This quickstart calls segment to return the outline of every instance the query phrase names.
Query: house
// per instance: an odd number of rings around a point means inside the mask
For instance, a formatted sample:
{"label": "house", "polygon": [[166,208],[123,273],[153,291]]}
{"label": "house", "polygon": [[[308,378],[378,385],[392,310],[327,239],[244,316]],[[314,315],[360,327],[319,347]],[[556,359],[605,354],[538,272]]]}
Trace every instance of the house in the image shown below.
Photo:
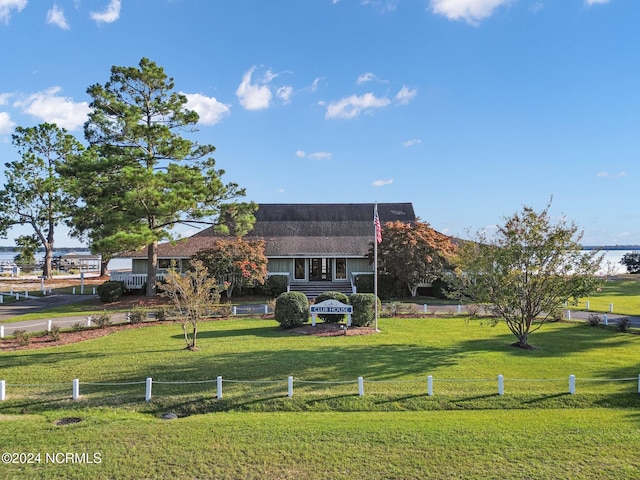
{"label": "house", "polygon": [[[269,275],[285,275],[289,280],[289,290],[302,291],[311,297],[330,289],[347,293],[355,292],[354,279],[357,274],[373,274],[373,266],[367,257],[374,238],[374,203],[360,204],[261,204],[255,214],[256,221],[253,228],[244,239],[264,239]],[[160,276],[174,263],[178,269],[185,269],[190,258],[199,251],[207,248],[217,236],[212,227],[183,240],[159,245],[158,266]],[[377,205],[381,223],[400,220],[405,223],[414,223],[416,219],[412,203],[382,203]],[[132,273],[112,276],[112,280],[122,280],[131,288],[139,288],[146,281],[147,263],[146,249],[132,254]],[[134,277],[137,284],[131,286]]]}

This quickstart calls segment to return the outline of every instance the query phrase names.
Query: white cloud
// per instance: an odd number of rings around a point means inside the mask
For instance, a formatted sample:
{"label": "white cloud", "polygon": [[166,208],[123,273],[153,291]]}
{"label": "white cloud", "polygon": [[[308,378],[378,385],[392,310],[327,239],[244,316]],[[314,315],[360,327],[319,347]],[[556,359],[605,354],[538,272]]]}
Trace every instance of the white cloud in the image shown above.
{"label": "white cloud", "polygon": [[431,8],[434,13],[442,15],[452,20],[463,20],[470,24],[475,25],[480,21],[492,15],[495,9],[501,6],[508,4],[512,0],[431,0]]}
{"label": "white cloud", "polygon": [[361,96],[353,95],[331,103],[327,106],[327,110],[325,116],[326,119],[337,118],[351,119],[357,117],[364,111],[371,111],[376,108],[382,108],[387,106],[392,102],[387,98],[378,98],[372,93],[367,93]]}
{"label": "white cloud", "polygon": [[605,178],[619,178],[624,177],[627,175],[626,171],[620,171],[619,173],[615,173],[599,172],[596,177]]}
{"label": "white cloud", "polygon": [[55,25],[67,31],[70,27],[64,15],[64,11],[60,8],[54,3],[53,7],[48,11],[47,16],[47,23]]}
{"label": "white cloud", "polygon": [[77,129],[85,123],[90,109],[87,102],[73,102],[72,98],[57,96],[61,91],[61,87],[52,87],[44,91],[35,93],[14,102],[13,106],[20,108],[26,113],[36,117],[46,122],[54,123],[61,127],[71,130]]}
{"label": "white cloud", "polygon": [[0,94],[0,105],[2,105],[7,104],[8,100],[12,95],[13,94],[7,93],[2,93],[4,94]]}
{"label": "white cloud", "polygon": [[283,100],[285,104],[290,103],[292,94],[294,93],[292,87],[290,86],[285,86],[278,88],[276,93],[277,97],[282,99]]}
{"label": "white cloud", "polygon": [[6,112],[0,112],[0,134],[6,134],[12,132],[16,124],[16,123],[11,120],[10,115]]}
{"label": "white cloud", "polygon": [[610,0],[585,0],[585,4],[589,6],[599,4],[606,4],[610,2]]}
{"label": "white cloud", "polygon": [[410,147],[412,146],[421,144],[423,142],[419,139],[411,139],[409,140],[402,143],[404,144],[401,144],[405,147]]}
{"label": "white cloud", "polygon": [[393,183],[393,179],[387,179],[385,180],[377,180],[373,182],[372,181],[372,186],[376,187],[380,187],[386,185],[392,184]]}
{"label": "white cloud", "polygon": [[370,72],[367,72],[362,74],[357,78],[356,83],[358,85],[376,80],[377,79],[376,75]]}
{"label": "white cloud", "polygon": [[327,160],[331,158],[332,157],[332,153],[326,152],[316,152],[308,154],[301,150],[297,150],[295,154],[297,158],[308,158],[314,160]]}
{"label": "white cloud", "polygon": [[199,116],[199,123],[205,125],[214,125],[221,121],[226,116],[230,114],[230,106],[220,102],[214,97],[210,97],[200,94],[187,94],[183,93],[187,99],[186,107],[197,112]]}
{"label": "white cloud", "polygon": [[400,104],[404,105],[408,104],[411,99],[415,97],[417,93],[417,89],[410,89],[404,85],[396,95],[396,99]]}
{"label": "white cloud", "polygon": [[12,11],[20,12],[25,8],[27,4],[27,0],[0,0],[0,21],[7,23],[9,22]]}
{"label": "white cloud", "polygon": [[252,75],[256,68],[255,65],[243,75],[242,81],[236,91],[236,94],[242,106],[248,110],[257,110],[269,108],[272,97],[272,93],[268,85],[264,85],[274,77],[268,74],[265,77],[266,81],[262,80],[257,83],[252,83]]}
{"label": "white cloud", "polygon": [[103,12],[91,12],[90,15],[91,18],[98,23],[111,23],[119,19],[121,7],[121,0],[111,0],[109,4]]}

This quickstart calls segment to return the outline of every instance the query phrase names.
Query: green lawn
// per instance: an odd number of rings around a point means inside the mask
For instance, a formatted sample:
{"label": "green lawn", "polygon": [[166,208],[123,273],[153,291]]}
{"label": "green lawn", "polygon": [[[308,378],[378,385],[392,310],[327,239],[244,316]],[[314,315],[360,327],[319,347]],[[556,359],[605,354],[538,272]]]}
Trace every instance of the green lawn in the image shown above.
{"label": "green lawn", "polygon": [[582,310],[586,310],[586,302],[589,301],[589,311],[604,313],[610,312],[610,305],[613,304],[613,313],[624,315],[640,316],[640,276],[636,275],[622,275],[614,279],[606,282],[602,287],[601,291],[596,293],[592,296],[580,299],[577,306],[571,308]]}
{"label": "green lawn", "polygon": [[[0,404],[0,425],[3,451],[41,453],[40,465],[0,465],[0,478],[283,478],[336,479],[359,478],[523,478],[640,479],[640,396],[638,392],[640,337],[582,324],[550,323],[530,337],[537,350],[525,351],[508,346],[515,339],[502,324],[495,328],[457,318],[380,319],[381,333],[365,336],[312,337],[292,335],[270,320],[238,319],[200,323],[200,351],[184,351],[179,324],[164,324],[116,333],[101,338],[55,348],[0,353],[0,379],[7,382],[7,400]],[[100,463],[74,465],[45,463],[46,452],[99,453]],[[215,400],[215,382],[183,384],[213,380],[218,376],[243,383],[225,382],[223,400]],[[154,378],[153,393],[152,402],[144,402],[146,377]],[[71,381],[80,378],[80,401],[71,401]],[[78,424],[58,426],[53,422],[66,416],[83,418]],[[577,375],[577,395],[568,395],[568,375]],[[497,396],[496,375],[505,375],[505,396]],[[286,377],[295,376],[293,399],[287,397]],[[434,396],[426,396],[426,375],[434,377]],[[365,397],[357,396],[357,376],[365,377]],[[160,420],[162,412],[177,412],[179,420]]]}

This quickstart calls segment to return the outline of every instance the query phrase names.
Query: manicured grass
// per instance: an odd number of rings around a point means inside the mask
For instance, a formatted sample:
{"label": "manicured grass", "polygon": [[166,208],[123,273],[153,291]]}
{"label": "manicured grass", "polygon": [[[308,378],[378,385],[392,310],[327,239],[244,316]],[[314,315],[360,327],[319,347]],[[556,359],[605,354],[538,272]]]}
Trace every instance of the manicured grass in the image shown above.
{"label": "manicured grass", "polygon": [[[4,450],[41,453],[41,463],[28,465],[0,465],[1,478],[130,479],[145,478],[172,479],[212,478],[219,479],[416,479],[420,478],[509,479],[635,479],[640,471],[640,457],[636,454],[640,444],[640,415],[636,412],[611,409],[447,412],[253,413],[216,413],[164,421],[152,416],[115,409],[105,411],[96,409],[65,412],[83,418],[82,422],[61,427],[53,424],[61,415],[52,412],[15,420],[1,420]],[[45,464],[46,452],[86,452],[91,459],[98,452],[100,464]]]}
{"label": "manicured grass", "polygon": [[[515,339],[503,324],[493,328],[476,321],[455,318],[379,319],[381,333],[363,336],[310,337],[280,330],[272,320],[242,319],[201,322],[199,352],[184,351],[180,325],[171,323],[118,332],[98,339],[46,349],[0,353],[0,378],[7,381],[7,400],[0,403],[0,425],[3,451],[41,453],[41,464],[0,464],[0,478],[85,478],[348,479],[409,478],[522,479],[640,479],[640,396],[638,392],[640,337],[582,324],[551,323],[530,337],[537,350],[525,351],[509,346]],[[100,464],[45,464],[47,452],[99,454]],[[215,400],[215,383],[175,384],[213,380],[219,375],[228,380],[254,381],[259,383],[224,383],[223,400]],[[144,402],[144,379],[154,378],[153,390],[152,402]],[[71,380],[80,378],[80,400],[71,401]],[[568,374],[577,375],[577,395],[568,395]],[[81,417],[80,423],[58,427],[54,422],[64,417]],[[496,375],[505,375],[505,396],[497,396]],[[294,398],[287,398],[286,377],[294,375]],[[357,396],[356,377],[365,377],[365,397]],[[434,377],[434,397],[426,394],[426,375]],[[177,412],[179,420],[161,421],[162,412]]]}
{"label": "manicured grass", "polygon": [[589,297],[580,299],[577,306],[571,306],[570,308],[585,310],[587,300],[589,303],[589,311],[604,313],[610,312],[610,304],[613,304],[613,313],[624,315],[640,316],[640,276],[636,275],[621,275],[605,283],[600,291]]}

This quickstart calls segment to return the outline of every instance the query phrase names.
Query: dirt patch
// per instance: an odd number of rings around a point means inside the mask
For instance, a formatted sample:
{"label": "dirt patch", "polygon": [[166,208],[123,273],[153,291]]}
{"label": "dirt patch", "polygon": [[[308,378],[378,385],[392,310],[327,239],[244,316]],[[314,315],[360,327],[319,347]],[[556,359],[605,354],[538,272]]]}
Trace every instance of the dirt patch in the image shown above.
{"label": "dirt patch", "polygon": [[57,425],[60,426],[78,423],[82,421],[83,419],[79,417],[66,417],[58,420],[54,422],[56,426]]}
{"label": "dirt patch", "polygon": [[304,335],[324,337],[327,336],[349,336],[366,335],[376,333],[375,327],[350,327],[346,328],[345,324],[339,323],[317,323],[316,326],[308,325],[304,325],[290,330],[290,333],[296,335]]}
{"label": "dirt patch", "polygon": [[[40,290],[41,286],[41,279],[29,277],[27,278],[4,278],[0,277],[0,290],[8,290],[13,287],[15,292],[27,290],[32,291]],[[50,280],[45,280],[45,287],[52,290],[68,287],[79,286],[82,281],[78,278],[70,278],[64,277],[58,278],[54,277]],[[86,277],[84,280],[84,286],[98,286],[109,280],[109,277]]]}

